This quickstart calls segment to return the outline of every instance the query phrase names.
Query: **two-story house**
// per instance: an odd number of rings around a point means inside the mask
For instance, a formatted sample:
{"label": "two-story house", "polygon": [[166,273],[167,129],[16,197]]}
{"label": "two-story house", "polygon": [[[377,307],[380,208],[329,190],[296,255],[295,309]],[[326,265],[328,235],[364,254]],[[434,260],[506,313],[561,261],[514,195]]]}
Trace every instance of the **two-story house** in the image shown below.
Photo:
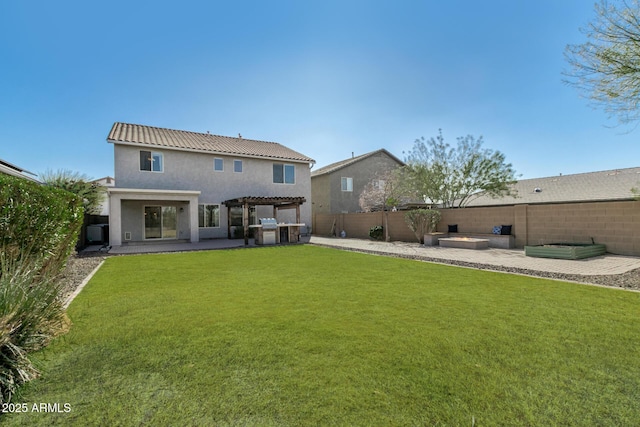
{"label": "two-story house", "polygon": [[[256,218],[277,216],[278,221],[311,224],[311,192],[310,169],[315,160],[277,143],[185,131],[115,122],[106,140],[114,146],[114,175],[116,186],[108,189],[110,205],[110,243],[114,246],[131,243],[177,240],[197,242],[201,239],[218,238],[230,238],[233,228],[256,222]],[[247,210],[241,206],[225,206],[223,202],[247,197],[261,202]],[[297,209],[278,210],[275,206],[264,205],[271,199],[281,201],[294,200]]]}
{"label": "two-story house", "polygon": [[402,161],[383,148],[375,151],[330,164],[312,172],[311,179],[313,206],[313,213],[325,213],[336,214],[343,213],[351,213],[360,211],[359,201],[360,195],[368,182],[385,172],[405,165]]}

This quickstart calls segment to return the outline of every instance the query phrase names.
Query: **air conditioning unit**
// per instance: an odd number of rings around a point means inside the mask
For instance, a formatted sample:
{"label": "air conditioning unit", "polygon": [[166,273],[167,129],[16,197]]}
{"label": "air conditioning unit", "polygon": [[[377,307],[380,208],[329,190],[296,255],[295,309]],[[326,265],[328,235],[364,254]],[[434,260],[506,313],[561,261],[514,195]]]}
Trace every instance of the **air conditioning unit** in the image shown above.
{"label": "air conditioning unit", "polygon": [[86,239],[89,244],[103,244],[108,242],[108,224],[97,224],[95,225],[88,225],[86,228]]}

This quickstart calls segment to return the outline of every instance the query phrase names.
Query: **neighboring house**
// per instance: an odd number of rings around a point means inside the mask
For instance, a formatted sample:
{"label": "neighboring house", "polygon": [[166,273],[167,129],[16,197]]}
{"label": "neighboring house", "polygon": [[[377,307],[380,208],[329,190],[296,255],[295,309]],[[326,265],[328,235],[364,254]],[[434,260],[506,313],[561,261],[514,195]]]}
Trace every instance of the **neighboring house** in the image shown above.
{"label": "neighboring house", "polygon": [[[108,189],[110,202],[110,242],[113,246],[129,243],[165,240],[184,240],[193,242],[210,238],[229,238],[234,228],[256,222],[256,218],[277,216],[279,222],[294,222],[298,213],[301,223],[311,224],[311,193],[310,168],[315,160],[277,143],[184,131],[115,122],[106,140],[114,145],[114,162],[116,186]],[[250,197],[254,203],[249,209],[223,204],[235,200]],[[293,201],[295,209],[282,210],[288,201]],[[263,205],[273,199],[274,205]]]}
{"label": "neighboring house", "polygon": [[334,163],[311,172],[311,183],[314,214],[329,213],[333,214],[342,213],[351,213],[360,211],[359,201],[360,195],[367,183],[380,174],[404,165],[404,163],[385,149],[375,151]]}
{"label": "neighboring house", "polygon": [[[107,188],[115,187],[115,179],[111,177],[104,177],[99,179],[94,180],[91,182]],[[95,215],[104,216],[109,216],[109,199],[105,191],[105,197],[102,202],[100,207],[100,211]]]}
{"label": "neighboring house", "polygon": [[487,196],[481,196],[470,201],[467,207],[515,205],[529,204],[527,205],[541,204],[587,202],[621,201],[634,199],[632,188],[640,187],[640,167],[622,169],[538,178],[521,180],[511,187],[517,192],[517,198],[511,197],[492,198]]}
{"label": "neighboring house", "polygon": [[4,160],[0,159],[0,173],[13,176],[23,178],[34,182],[41,183],[34,177],[38,176],[36,174],[24,169],[17,166]]}

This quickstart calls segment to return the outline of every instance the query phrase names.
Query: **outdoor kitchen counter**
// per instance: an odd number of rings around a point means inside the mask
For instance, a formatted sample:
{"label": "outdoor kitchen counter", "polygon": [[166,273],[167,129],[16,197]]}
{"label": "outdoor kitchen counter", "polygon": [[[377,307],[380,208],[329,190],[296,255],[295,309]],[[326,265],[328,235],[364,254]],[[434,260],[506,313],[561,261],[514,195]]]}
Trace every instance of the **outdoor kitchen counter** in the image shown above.
{"label": "outdoor kitchen counter", "polygon": [[[277,244],[294,242],[294,243],[299,241],[300,231],[300,227],[307,225],[304,223],[279,223],[274,225],[268,224],[272,227],[275,225],[277,232],[273,228],[265,229],[263,224],[250,225],[249,227],[258,229],[256,243],[257,245],[272,244]],[[269,231],[275,234],[275,239],[271,241],[272,237],[265,238],[265,233],[268,233]]]}

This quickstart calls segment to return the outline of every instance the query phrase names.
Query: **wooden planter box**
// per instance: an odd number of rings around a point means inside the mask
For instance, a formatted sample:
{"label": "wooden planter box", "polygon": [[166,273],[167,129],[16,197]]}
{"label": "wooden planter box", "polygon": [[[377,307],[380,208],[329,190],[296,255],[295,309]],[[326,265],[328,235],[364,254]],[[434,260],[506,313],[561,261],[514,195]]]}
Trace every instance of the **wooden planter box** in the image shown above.
{"label": "wooden planter box", "polygon": [[603,255],[606,253],[606,246],[603,244],[581,244],[560,243],[556,244],[529,246],[525,246],[525,254],[526,256],[547,258],[575,260]]}

